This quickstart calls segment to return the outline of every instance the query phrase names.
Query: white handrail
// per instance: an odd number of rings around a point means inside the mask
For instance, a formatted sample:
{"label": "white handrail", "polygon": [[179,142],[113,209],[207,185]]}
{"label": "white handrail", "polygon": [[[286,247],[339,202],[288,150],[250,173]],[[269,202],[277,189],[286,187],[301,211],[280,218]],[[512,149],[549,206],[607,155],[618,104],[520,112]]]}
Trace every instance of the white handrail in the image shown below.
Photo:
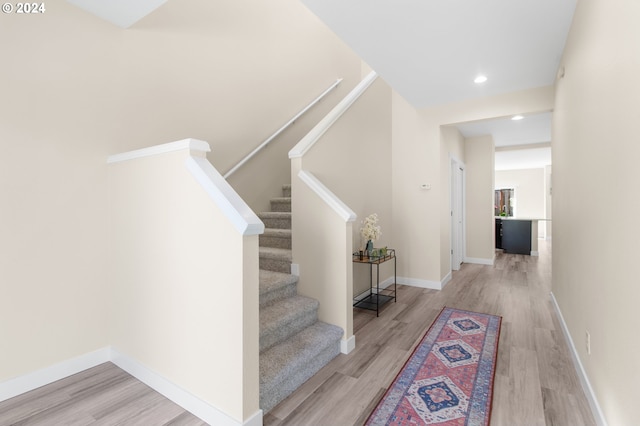
{"label": "white handrail", "polygon": [[310,172],[305,170],[300,170],[298,174],[299,178],[330,207],[346,222],[353,222],[356,220],[357,216],[353,210],[351,209],[339,198],[321,182]]}
{"label": "white handrail", "polygon": [[376,79],[377,75],[375,71],[371,71],[340,103],[335,106],[333,110],[328,113],[309,133],[298,142],[289,153],[289,159],[302,157],[320,138],[350,107],[366,90]]}
{"label": "white handrail", "polygon": [[340,78],[335,81],[335,82],[308,105],[280,128],[245,157],[238,163],[222,176],[226,179],[264,148],[274,139],[288,127],[292,124],[338,85],[344,79]]}

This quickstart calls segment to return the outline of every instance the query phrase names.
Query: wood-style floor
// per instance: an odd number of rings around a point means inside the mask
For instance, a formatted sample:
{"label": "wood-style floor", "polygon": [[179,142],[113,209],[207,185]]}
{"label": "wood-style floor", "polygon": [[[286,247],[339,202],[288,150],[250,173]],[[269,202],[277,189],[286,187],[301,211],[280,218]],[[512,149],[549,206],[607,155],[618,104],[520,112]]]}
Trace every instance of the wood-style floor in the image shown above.
{"label": "wood-style floor", "polygon": [[[549,244],[540,241],[540,258],[499,253],[494,266],[464,264],[442,292],[398,285],[398,302],[385,307],[378,318],[370,311],[354,310],[355,349],[350,355],[340,355],[264,417],[264,426],[299,425],[362,425],[411,353],[414,347],[443,307],[447,306],[503,316],[495,381],[491,425],[509,426],[550,425],[570,426],[595,425],[574,369],[566,343],[550,302],[551,254]],[[205,425],[202,421],[166,399],[109,362],[102,365],[1,403],[0,408],[0,425]]]}
{"label": "wood-style floor", "polygon": [[265,416],[264,426],[303,425],[360,425],[364,423],[418,342],[444,306],[503,316],[495,378],[491,422],[493,426],[519,426],[542,425],[578,426],[595,424],[579,382],[561,329],[550,301],[551,281],[551,243],[539,241],[540,257],[498,253],[494,266],[464,264],[442,291],[428,290],[398,285],[398,303],[386,306],[378,318],[370,311],[354,310],[354,332],[356,336],[356,348],[350,355],[340,355],[289,397]]}
{"label": "wood-style floor", "polygon": [[199,426],[207,424],[111,363],[105,363],[98,366],[0,403],[0,425],[5,426],[107,426],[124,425],[157,426],[161,425],[182,426]]}

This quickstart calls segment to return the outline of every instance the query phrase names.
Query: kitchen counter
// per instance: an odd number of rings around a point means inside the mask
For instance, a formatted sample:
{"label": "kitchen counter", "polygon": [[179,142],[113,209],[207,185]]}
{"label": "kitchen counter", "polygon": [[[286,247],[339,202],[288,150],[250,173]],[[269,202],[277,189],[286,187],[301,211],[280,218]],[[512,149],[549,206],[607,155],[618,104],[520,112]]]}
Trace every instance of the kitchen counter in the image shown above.
{"label": "kitchen counter", "polygon": [[521,254],[535,256],[539,255],[538,248],[538,222],[550,220],[551,219],[529,218],[499,217],[495,217],[496,231],[496,249],[502,249],[507,253]]}

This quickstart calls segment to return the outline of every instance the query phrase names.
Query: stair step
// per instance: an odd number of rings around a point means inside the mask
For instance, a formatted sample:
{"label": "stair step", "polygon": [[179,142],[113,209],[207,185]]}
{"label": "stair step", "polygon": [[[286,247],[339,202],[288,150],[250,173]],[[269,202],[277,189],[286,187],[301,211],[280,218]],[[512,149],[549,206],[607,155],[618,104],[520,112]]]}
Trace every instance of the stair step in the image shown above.
{"label": "stair step", "polygon": [[264,212],[257,215],[262,221],[266,228],[279,229],[291,229],[291,212]]}
{"label": "stair step", "polygon": [[265,414],[321,369],[340,353],[340,341],[343,335],[343,330],[336,326],[320,322],[317,322],[284,342],[271,348],[260,355],[260,406]]}
{"label": "stair step", "polygon": [[296,295],[297,291],[296,285],[298,281],[298,277],[290,274],[260,269],[259,272],[259,301],[261,309],[265,306],[282,299]]}
{"label": "stair step", "polygon": [[290,184],[286,184],[282,186],[283,194],[284,197],[291,197],[291,186]]}
{"label": "stair step", "polygon": [[317,311],[320,303],[317,300],[302,296],[293,296],[279,301],[260,309],[260,353],[282,342],[313,324],[317,321]]}
{"label": "stair step", "polygon": [[265,247],[270,247],[286,249],[291,249],[291,229],[266,228],[263,234],[259,238],[259,245]]}
{"label": "stair step", "polygon": [[292,254],[291,250],[287,249],[268,247],[259,247],[259,268],[272,271],[284,273],[291,273]]}
{"label": "stair step", "polygon": [[289,197],[281,197],[277,198],[272,198],[271,201],[271,210],[274,212],[291,212],[291,198]]}

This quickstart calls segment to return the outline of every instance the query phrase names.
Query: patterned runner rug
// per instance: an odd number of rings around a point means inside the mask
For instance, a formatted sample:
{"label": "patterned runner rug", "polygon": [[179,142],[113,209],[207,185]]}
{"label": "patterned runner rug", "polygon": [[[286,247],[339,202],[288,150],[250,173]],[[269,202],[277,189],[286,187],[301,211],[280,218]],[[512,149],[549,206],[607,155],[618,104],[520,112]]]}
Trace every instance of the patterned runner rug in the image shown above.
{"label": "patterned runner rug", "polygon": [[366,425],[467,425],[472,426],[489,424],[494,375],[501,321],[501,317],[445,307],[416,348],[367,421]]}

